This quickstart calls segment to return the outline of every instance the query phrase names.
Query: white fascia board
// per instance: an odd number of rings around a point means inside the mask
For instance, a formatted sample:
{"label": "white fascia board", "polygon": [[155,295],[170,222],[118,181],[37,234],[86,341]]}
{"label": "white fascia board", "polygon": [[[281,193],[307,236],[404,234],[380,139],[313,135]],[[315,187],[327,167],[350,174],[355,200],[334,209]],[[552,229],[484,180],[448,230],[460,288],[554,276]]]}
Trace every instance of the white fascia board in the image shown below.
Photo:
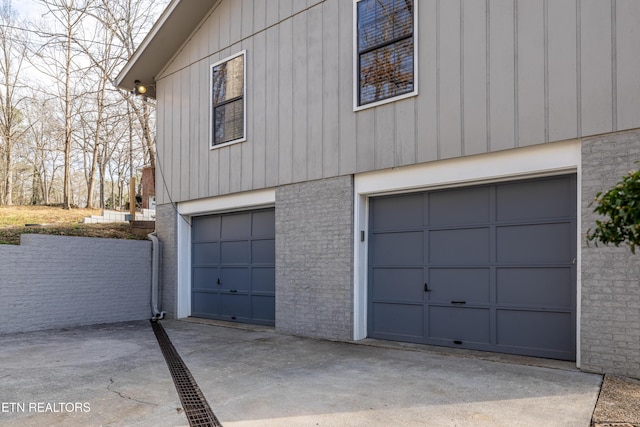
{"label": "white fascia board", "polygon": [[130,71],[143,53],[148,47],[150,43],[164,25],[168,18],[180,2],[182,0],[173,0],[165,9],[142,42],[135,51],[131,58],[127,62],[116,78],[116,86],[120,86],[125,77]]}
{"label": "white fascia board", "polygon": [[150,86],[146,95],[155,99],[156,93],[153,84],[155,80],[172,62],[203,24],[219,4],[221,0],[173,0],[165,9],[143,41],[115,79],[115,86],[125,89],[133,88],[135,80],[139,80],[143,83]]}
{"label": "white fascia board", "polygon": [[183,50],[186,45],[190,42],[193,37],[201,28],[205,22],[209,17],[217,8],[220,4],[222,0],[214,0],[208,13],[204,14],[200,20],[197,25],[195,25],[189,35],[185,38],[183,42],[178,49],[177,48],[172,56],[168,59],[163,67],[159,71],[156,77],[163,75],[173,62]]}
{"label": "white fascia board", "polygon": [[519,176],[528,177],[558,174],[564,172],[576,171],[580,160],[581,144],[579,140],[569,140],[567,141],[544,144],[491,153],[439,161],[416,165],[359,174],[355,176],[355,189],[357,194],[378,194],[425,189],[433,189],[437,187],[455,186],[514,179]]}
{"label": "white fascia board", "polygon": [[181,215],[200,215],[214,213],[220,213],[264,207],[271,207],[275,205],[275,188],[265,189],[232,194],[183,202],[178,203],[178,213]]}

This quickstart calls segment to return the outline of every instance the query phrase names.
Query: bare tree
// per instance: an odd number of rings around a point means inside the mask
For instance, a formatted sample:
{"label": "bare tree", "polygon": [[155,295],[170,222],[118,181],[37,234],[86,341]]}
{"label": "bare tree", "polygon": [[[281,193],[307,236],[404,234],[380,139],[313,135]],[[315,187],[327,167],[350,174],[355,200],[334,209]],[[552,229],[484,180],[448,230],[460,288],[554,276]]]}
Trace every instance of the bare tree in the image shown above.
{"label": "bare tree", "polygon": [[52,196],[54,192],[53,184],[56,180],[58,173],[62,167],[61,159],[63,150],[60,144],[64,130],[54,118],[54,109],[55,103],[53,99],[47,99],[40,93],[35,90],[27,100],[24,113],[28,131],[23,139],[22,157],[31,165],[33,182],[32,189],[33,193],[30,202],[32,204],[49,204],[57,201]]}
{"label": "bare tree", "polygon": [[[152,15],[148,12],[159,3],[146,0],[122,0],[118,1],[94,0],[83,12],[96,23],[94,32],[83,40],[78,41],[78,46],[90,61],[93,76],[91,80],[95,89],[93,93],[95,111],[91,121],[85,121],[85,126],[92,126],[92,147],[83,151],[93,153],[92,162],[87,164],[88,169],[87,174],[88,203],[92,202],[93,182],[97,166],[100,173],[100,191],[101,207],[104,202],[105,164],[110,161],[110,155],[114,141],[110,138],[103,137],[106,120],[116,116],[131,122],[131,118],[125,118],[125,107],[116,101],[123,101],[127,104],[126,115],[136,117],[142,131],[136,133],[143,141],[142,147],[145,163],[155,166],[155,142],[150,111],[147,103],[140,100],[127,91],[116,92],[114,87],[110,84],[116,76],[117,72],[133,53],[141,36],[152,24]],[[130,161],[135,157],[130,152]],[[112,96],[118,92],[117,99]]]}
{"label": "bare tree", "polygon": [[[122,66],[134,53],[141,38],[149,29],[153,23],[154,15],[148,12],[154,9],[166,2],[143,0],[123,0],[116,2],[108,0],[100,0],[99,12],[95,16],[120,44],[119,57],[120,61],[118,65]],[[128,92],[121,92],[123,97],[129,104],[142,130],[143,147],[146,161],[151,167],[155,167],[155,140],[153,136],[153,129],[150,111],[148,103],[142,100]],[[152,82],[143,82],[148,85]]]}
{"label": "bare tree", "polygon": [[[82,146],[85,159],[85,174],[87,185],[87,207],[93,207],[95,180],[96,173],[101,163],[108,162],[109,158],[105,156],[107,148],[101,146],[109,143],[109,139],[104,137],[103,133],[105,121],[109,112],[110,102],[113,107],[115,97],[110,97],[109,88],[115,68],[118,64],[114,44],[115,35],[103,23],[108,17],[95,1],[83,11],[89,17],[94,18],[98,25],[92,26],[94,30],[91,34],[87,35],[87,39],[77,41],[79,47],[91,63],[88,81],[91,81],[92,88],[87,88],[86,93],[92,100],[93,108],[85,113],[83,119],[83,129],[86,134],[90,129],[90,133],[84,140]],[[100,206],[103,207],[104,198],[102,192]],[[99,187],[103,188],[105,183],[101,182]],[[86,158],[90,155],[90,161]]]}
{"label": "bare tree", "polygon": [[[154,119],[150,103],[125,91],[118,90],[111,84],[120,69],[130,57],[168,0],[37,0],[44,8],[46,21],[35,24],[18,22],[9,0],[0,0],[0,53],[0,95],[0,203],[62,203],[64,208],[70,208],[73,203],[85,203],[89,207],[99,204],[95,193],[99,190],[100,207],[104,205],[110,187],[122,187],[141,165],[155,163]],[[21,39],[25,44],[14,44]]]}
{"label": "bare tree", "polygon": [[43,49],[38,50],[39,57],[46,60],[39,64],[40,70],[56,82],[61,96],[64,126],[64,167],[63,198],[62,207],[68,210],[71,206],[71,152],[74,130],[73,126],[72,105],[76,96],[72,91],[73,78],[79,74],[86,72],[86,64],[82,64],[82,59],[79,51],[72,48],[77,35],[82,29],[82,20],[88,5],[88,0],[39,0],[48,10],[47,14],[54,19],[61,32],[49,31],[48,36],[49,40]]}
{"label": "bare tree", "polygon": [[19,109],[22,99],[19,92],[20,86],[20,77],[27,54],[26,44],[20,41],[24,38],[19,28],[16,13],[12,8],[10,0],[3,0],[0,4],[0,118],[0,138],[1,146],[3,183],[0,193],[0,204],[12,205],[13,201],[14,149],[19,138],[25,131],[24,126],[21,126],[22,117]]}

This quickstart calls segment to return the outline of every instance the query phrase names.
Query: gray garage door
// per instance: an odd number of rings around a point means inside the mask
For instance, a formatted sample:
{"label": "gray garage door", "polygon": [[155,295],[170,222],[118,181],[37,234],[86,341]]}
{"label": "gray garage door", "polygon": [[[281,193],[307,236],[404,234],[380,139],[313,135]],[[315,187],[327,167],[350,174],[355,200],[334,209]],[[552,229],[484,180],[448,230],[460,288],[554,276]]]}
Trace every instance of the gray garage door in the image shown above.
{"label": "gray garage door", "polygon": [[576,252],[576,177],[566,176],[375,198],[370,201],[368,336],[378,338],[571,360],[575,360]]}
{"label": "gray garage door", "polygon": [[273,209],[198,217],[192,218],[192,316],[239,322],[269,325],[275,325],[275,218]]}

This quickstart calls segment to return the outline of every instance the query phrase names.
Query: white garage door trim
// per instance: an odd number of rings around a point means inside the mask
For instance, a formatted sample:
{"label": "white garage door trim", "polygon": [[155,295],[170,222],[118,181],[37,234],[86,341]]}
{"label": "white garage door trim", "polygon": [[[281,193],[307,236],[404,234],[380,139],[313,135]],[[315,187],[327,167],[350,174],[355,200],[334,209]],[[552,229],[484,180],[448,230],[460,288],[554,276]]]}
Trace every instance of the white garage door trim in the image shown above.
{"label": "white garage door trim", "polygon": [[191,313],[191,230],[190,217],[211,214],[217,214],[236,211],[271,207],[275,207],[275,188],[259,190],[178,203],[177,207],[178,211],[177,224],[177,282],[177,307],[176,318],[190,317]]}
{"label": "white garage door trim", "polygon": [[[580,239],[581,185],[581,143],[578,139],[492,153],[366,173],[356,174],[354,179],[354,340],[366,339],[367,333],[367,243],[363,237],[368,235],[368,211],[369,197],[388,194],[504,181],[520,178],[530,178],[571,173],[577,173],[577,238]],[[581,246],[578,240],[577,249],[577,287],[576,364],[580,366],[580,343]]]}

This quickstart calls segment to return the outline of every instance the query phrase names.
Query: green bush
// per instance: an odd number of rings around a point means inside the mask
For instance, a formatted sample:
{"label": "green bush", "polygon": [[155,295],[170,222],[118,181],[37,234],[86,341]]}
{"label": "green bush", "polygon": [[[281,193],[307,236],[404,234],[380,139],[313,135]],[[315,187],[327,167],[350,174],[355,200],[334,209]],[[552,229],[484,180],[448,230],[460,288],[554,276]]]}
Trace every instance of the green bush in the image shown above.
{"label": "green bush", "polygon": [[606,245],[611,243],[618,247],[621,243],[626,243],[634,255],[636,246],[640,245],[640,170],[630,172],[612,188],[605,192],[601,192],[596,195],[594,203],[596,203],[595,212],[606,218],[602,220],[596,220],[596,227],[593,231],[589,229],[587,233],[588,241],[600,242]]}

